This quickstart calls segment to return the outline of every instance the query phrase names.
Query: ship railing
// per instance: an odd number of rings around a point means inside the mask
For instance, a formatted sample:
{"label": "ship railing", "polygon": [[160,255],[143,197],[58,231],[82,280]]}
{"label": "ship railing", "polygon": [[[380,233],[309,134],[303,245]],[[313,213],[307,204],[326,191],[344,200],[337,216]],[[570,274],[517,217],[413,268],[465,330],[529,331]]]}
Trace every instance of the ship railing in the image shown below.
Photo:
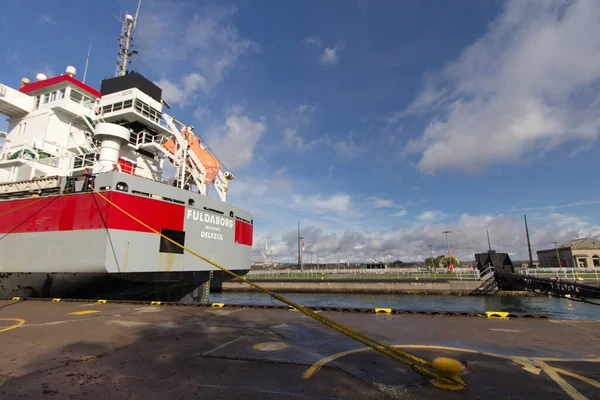
{"label": "ship railing", "polygon": [[82,156],[76,156],[72,158],[72,163],[70,168],[71,172],[75,172],[83,170],[87,168],[92,168],[97,160],[99,153],[89,153]]}
{"label": "ship railing", "polygon": [[136,147],[139,147],[147,143],[155,143],[161,145],[164,140],[164,136],[162,135],[153,134],[145,130],[139,132],[131,135],[129,142]]}

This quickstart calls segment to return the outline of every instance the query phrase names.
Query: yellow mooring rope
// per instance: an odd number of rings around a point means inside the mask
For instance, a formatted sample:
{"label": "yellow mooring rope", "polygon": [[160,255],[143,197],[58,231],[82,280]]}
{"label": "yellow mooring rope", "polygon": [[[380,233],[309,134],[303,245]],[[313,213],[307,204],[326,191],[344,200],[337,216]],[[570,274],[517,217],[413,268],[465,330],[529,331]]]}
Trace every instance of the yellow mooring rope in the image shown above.
{"label": "yellow mooring rope", "polygon": [[295,303],[260,286],[244,277],[238,275],[169,238],[134,216],[110,200],[95,189],[94,187],[90,186],[91,190],[103,199],[109,204],[120,211],[146,228],[193,255],[237,279],[248,284],[258,290],[293,308],[335,330],[391,358],[411,367],[414,371],[422,375],[427,376],[438,381],[452,385],[460,385],[466,387],[466,382],[460,377],[457,379],[447,378],[425,367],[432,367],[432,364],[428,361],[396,348],[356,331],[349,327],[324,317],[301,305]]}
{"label": "yellow mooring rope", "polygon": [[57,197],[55,196],[56,195],[52,196],[41,197],[34,201],[30,202],[28,202],[20,206],[0,214],[0,217],[4,216],[13,212],[29,206],[37,203],[41,201],[52,197]]}
{"label": "yellow mooring rope", "polygon": [[[164,235],[128,212],[97,191],[94,187],[90,186],[90,189],[109,204],[146,228],[161,237],[220,270],[245,283],[281,302],[301,312],[311,318],[367,346],[380,353],[411,367],[414,371],[422,375],[427,376],[439,382],[455,386],[467,387],[466,381],[458,375],[455,379],[443,376],[431,370],[432,363],[409,353],[388,345],[378,340],[363,334],[349,327],[320,315],[309,309],[301,305],[297,304],[250,281],[246,278],[238,275],[193,251]],[[37,200],[0,214],[0,217],[28,206],[50,197],[56,197],[56,195],[41,198]]]}

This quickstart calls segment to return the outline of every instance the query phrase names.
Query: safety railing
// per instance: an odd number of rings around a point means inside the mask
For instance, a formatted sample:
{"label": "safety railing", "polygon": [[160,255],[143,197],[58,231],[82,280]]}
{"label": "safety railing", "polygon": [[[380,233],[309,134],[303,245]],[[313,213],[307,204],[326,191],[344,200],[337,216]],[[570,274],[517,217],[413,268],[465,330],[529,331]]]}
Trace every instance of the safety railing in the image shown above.
{"label": "safety railing", "polygon": [[573,280],[577,281],[586,280],[593,280],[600,281],[600,267],[595,267],[591,268],[528,268],[518,269],[516,272],[520,274],[525,275],[543,278],[555,278],[557,277],[564,280]]}
{"label": "safety railing", "polygon": [[456,268],[452,270],[445,268],[439,268],[434,270],[429,268],[420,268],[404,268],[370,269],[365,268],[355,269],[309,269],[301,270],[297,269],[263,270],[251,270],[248,275],[256,279],[270,280],[268,279],[285,280],[332,280],[404,280],[408,279],[412,280],[419,279],[434,280],[438,279],[449,280],[480,280],[479,271],[475,268]]}

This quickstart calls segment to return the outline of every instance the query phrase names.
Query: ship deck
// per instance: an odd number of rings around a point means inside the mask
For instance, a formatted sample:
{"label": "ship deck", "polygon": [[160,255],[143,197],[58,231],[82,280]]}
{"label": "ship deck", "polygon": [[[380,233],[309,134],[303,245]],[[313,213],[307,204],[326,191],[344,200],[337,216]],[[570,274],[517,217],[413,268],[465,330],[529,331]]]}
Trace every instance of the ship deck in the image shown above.
{"label": "ship deck", "polygon": [[327,311],[322,314],[428,360],[438,357],[464,358],[471,368],[461,374],[470,385],[463,391],[447,391],[434,387],[428,378],[417,374],[404,365],[364,347],[296,311],[239,307],[205,307],[83,302],[19,301],[2,300],[0,306],[0,397],[14,399],[26,398],[151,399],[289,399],[304,398],[321,399],[426,398],[447,399],[508,398],[539,399],[600,398],[600,321],[555,320],[522,318],[499,319],[482,317],[372,314]]}

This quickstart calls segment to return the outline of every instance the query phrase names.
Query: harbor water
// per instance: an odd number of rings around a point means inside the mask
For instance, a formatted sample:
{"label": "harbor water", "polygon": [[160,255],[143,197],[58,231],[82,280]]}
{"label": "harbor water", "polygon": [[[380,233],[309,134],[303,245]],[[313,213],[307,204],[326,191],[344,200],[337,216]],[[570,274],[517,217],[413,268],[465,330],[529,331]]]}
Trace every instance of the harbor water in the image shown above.
{"label": "harbor water", "polygon": [[[468,312],[502,311],[509,312],[538,314],[557,319],[600,320],[600,305],[573,300],[547,296],[524,297],[514,296],[451,296],[429,295],[396,295],[382,294],[378,295],[358,294],[322,294],[292,293],[288,294],[278,293],[295,302],[308,307],[345,307],[390,308],[413,311],[445,311]],[[262,293],[215,293],[210,295],[210,302],[230,304],[281,305],[278,301]]]}

